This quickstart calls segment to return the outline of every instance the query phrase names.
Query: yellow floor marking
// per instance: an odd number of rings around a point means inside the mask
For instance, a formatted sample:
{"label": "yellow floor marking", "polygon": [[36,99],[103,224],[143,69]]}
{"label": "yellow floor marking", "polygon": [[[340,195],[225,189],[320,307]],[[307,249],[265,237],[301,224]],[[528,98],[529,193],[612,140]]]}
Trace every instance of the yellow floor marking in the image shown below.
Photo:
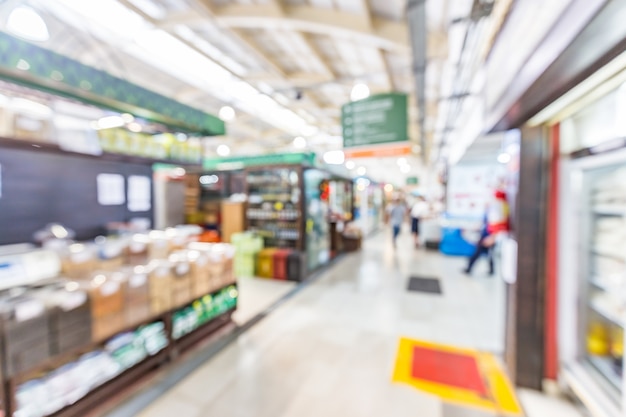
{"label": "yellow floor marking", "polygon": [[[501,412],[510,415],[521,415],[521,408],[517,400],[512,386],[499,363],[493,355],[482,353],[478,351],[405,338],[400,338],[394,372],[392,378],[393,382],[406,384],[414,388],[437,396],[447,402],[462,406],[476,408],[490,412]],[[416,346],[456,354],[469,356],[475,359],[479,370],[489,392],[489,398],[484,398],[476,392],[412,377],[413,350]]]}

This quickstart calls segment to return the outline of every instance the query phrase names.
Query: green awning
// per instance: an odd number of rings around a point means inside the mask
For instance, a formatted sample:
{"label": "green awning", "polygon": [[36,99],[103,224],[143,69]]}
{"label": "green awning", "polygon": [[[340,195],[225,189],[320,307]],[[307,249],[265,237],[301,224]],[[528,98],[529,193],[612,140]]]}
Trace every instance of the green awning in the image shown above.
{"label": "green awning", "polygon": [[163,124],[183,132],[204,135],[222,135],[226,132],[224,122],[216,117],[111,75],[105,72],[82,64],[69,58],[4,33],[0,31],[0,77],[37,89],[68,97],[103,108],[121,112],[126,112],[145,119]]}

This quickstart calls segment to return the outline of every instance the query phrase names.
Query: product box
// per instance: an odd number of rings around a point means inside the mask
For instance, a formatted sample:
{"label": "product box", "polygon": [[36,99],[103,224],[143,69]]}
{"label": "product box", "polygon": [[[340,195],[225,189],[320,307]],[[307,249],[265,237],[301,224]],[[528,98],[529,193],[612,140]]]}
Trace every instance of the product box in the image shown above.
{"label": "product box", "polygon": [[125,250],[126,263],[130,265],[143,265],[149,262],[149,248],[151,240],[148,234],[135,234],[130,238]]}
{"label": "product box", "polygon": [[61,264],[62,274],[68,278],[77,279],[84,279],[99,267],[97,252],[95,247],[91,245],[77,244],[72,244],[60,253],[61,257]]}
{"label": "product box", "polygon": [[172,300],[174,307],[179,307],[191,301],[192,297],[192,279],[190,262],[184,252],[180,253],[170,256],[169,262],[171,263],[171,273],[172,279],[171,283],[172,287]]}
{"label": "product box", "polygon": [[6,358],[6,370],[9,377],[34,368],[49,358],[50,352],[50,343],[48,323],[50,314],[44,303],[36,299],[28,297],[17,297],[9,300],[5,300],[0,307],[2,311],[2,335]]}
{"label": "product box", "polygon": [[211,289],[211,278],[209,266],[209,259],[207,254],[199,251],[194,251],[193,250],[185,252],[190,263],[191,273],[191,290],[193,298],[199,298],[209,293]]}
{"label": "product box", "polygon": [[75,281],[79,288],[88,292],[90,297],[92,317],[96,318],[122,312],[125,304],[125,277],[123,273],[119,272],[98,271],[92,274],[90,279],[82,281],[80,280]]}
{"label": "product box", "polygon": [[172,279],[173,281],[171,265],[168,261],[157,261],[150,264],[149,279],[149,285],[150,303],[152,314],[160,314],[169,310],[172,308]]}
{"label": "product box", "polygon": [[92,342],[100,342],[124,330],[126,323],[124,311],[119,312],[97,317],[94,318],[92,324]]}
{"label": "product box", "polygon": [[234,259],[234,275],[239,278],[244,277],[253,277],[255,274],[255,255],[237,254]]}
{"label": "product box", "polygon": [[86,292],[80,291],[65,291],[65,294],[59,294],[57,300],[62,301],[51,312],[49,316],[50,345],[51,355],[57,355],[85,345],[91,339],[92,331],[92,321],[90,300]]}
{"label": "product box", "polygon": [[150,318],[151,314],[150,303],[150,298],[149,275],[150,271],[148,267],[139,265],[125,270],[128,279],[126,287],[125,308],[126,325],[131,325],[140,323]]}

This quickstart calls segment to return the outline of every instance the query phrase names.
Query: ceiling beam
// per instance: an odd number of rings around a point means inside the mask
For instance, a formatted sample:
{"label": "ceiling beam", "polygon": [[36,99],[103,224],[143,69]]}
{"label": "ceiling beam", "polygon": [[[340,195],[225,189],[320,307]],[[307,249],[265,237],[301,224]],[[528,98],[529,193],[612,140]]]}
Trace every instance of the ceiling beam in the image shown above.
{"label": "ceiling beam", "polygon": [[[319,8],[308,5],[300,5],[278,4],[274,2],[260,4],[244,4],[230,3],[220,6],[215,6],[205,9],[212,14],[215,21],[218,25],[228,28],[246,28],[250,29],[267,28],[279,29],[326,35],[350,39],[358,38],[362,42],[389,51],[409,51],[409,33],[406,23],[383,18],[369,14],[357,14],[336,10]],[[202,24],[205,19],[200,15],[191,12],[185,17],[177,14],[175,21],[177,25],[181,23],[192,26]],[[206,6],[205,0],[200,2]]]}
{"label": "ceiling beam", "polygon": [[390,91],[396,91],[397,87],[395,83],[393,73],[391,68],[387,59],[386,52],[382,50],[378,49],[378,52],[383,65],[387,82],[388,87]]}

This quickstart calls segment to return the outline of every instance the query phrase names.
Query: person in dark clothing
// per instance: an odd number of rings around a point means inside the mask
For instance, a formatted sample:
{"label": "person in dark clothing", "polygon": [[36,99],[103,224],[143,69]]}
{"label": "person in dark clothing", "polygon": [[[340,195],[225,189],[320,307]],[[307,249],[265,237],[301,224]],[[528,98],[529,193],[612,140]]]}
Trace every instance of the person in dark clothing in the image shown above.
{"label": "person in dark clothing", "polygon": [[469,275],[476,261],[483,255],[487,257],[489,264],[489,274],[491,277],[494,273],[494,266],[493,249],[495,241],[495,236],[490,233],[487,220],[484,225],[481,231],[481,235],[473,255],[469,259],[468,266],[463,272]]}

